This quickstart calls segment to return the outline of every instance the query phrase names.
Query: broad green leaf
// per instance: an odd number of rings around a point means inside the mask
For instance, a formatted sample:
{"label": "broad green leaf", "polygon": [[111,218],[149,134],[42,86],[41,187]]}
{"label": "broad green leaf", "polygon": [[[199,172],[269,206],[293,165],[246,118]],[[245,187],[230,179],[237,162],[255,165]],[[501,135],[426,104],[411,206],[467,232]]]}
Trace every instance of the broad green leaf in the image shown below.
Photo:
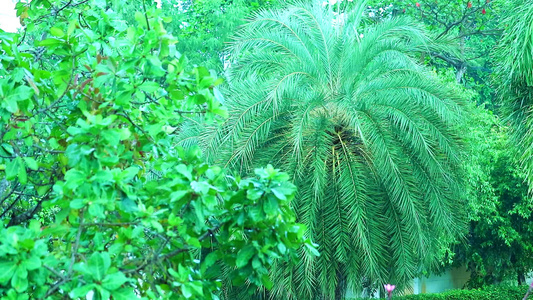
{"label": "broad green leaf", "polygon": [[111,294],[110,291],[106,290],[106,289],[99,285],[96,285],[96,288],[99,293],[101,297],[100,299],[109,299]]}
{"label": "broad green leaf", "polygon": [[150,93],[152,93],[156,91],[160,88],[160,85],[158,83],[150,81],[147,81],[145,82],[138,87],[143,91]]}
{"label": "broad green leaf", "polygon": [[72,290],[69,294],[70,297],[76,299],[82,297],[84,298],[90,291],[94,290],[95,286],[94,284],[86,284],[88,285],[83,285]]}
{"label": "broad green leaf", "polygon": [[210,267],[214,264],[216,263],[219,258],[218,256],[218,252],[210,252],[205,258],[202,263],[202,269],[204,270]]}
{"label": "broad green leaf", "polygon": [[252,245],[248,245],[244,248],[243,248],[238,252],[236,262],[236,266],[239,268],[246,266],[251,258],[255,255],[255,250]]}
{"label": "broad green leaf", "polygon": [[277,213],[278,211],[278,202],[276,198],[271,195],[268,196],[263,203],[263,208],[266,214],[271,216]]}
{"label": "broad green leaf", "polygon": [[181,287],[182,293],[183,296],[187,299],[191,298],[193,296],[193,292],[191,288],[187,284],[183,284]]}
{"label": "broad green leaf", "polygon": [[20,293],[20,292],[24,292],[28,288],[28,284],[27,271],[24,266],[18,266],[17,270],[11,280],[11,284],[16,291]]}
{"label": "broad green leaf", "polygon": [[85,205],[85,201],[82,199],[75,199],[71,201],[70,202],[70,208],[75,209],[80,209],[84,207]]}
{"label": "broad green leaf", "polygon": [[198,281],[192,281],[194,282],[189,282],[188,285],[192,290],[196,296],[200,297],[204,295],[203,290],[202,283]]}
{"label": "broad green leaf", "polygon": [[50,32],[52,36],[59,37],[63,37],[65,34],[62,29],[56,27],[52,27],[51,29],[50,27]]}
{"label": "broad green leaf", "polygon": [[98,281],[102,281],[104,278],[106,273],[110,266],[110,260],[109,255],[105,252],[96,252],[91,255],[91,256],[88,262],[88,269],[91,273],[94,279]]}
{"label": "broad green leaf", "polygon": [[134,292],[132,288],[121,288],[117,290],[115,290],[111,293],[114,300],[127,300],[136,299],[137,297]]}
{"label": "broad green leaf", "polygon": [[114,273],[106,275],[106,276],[102,282],[102,286],[106,289],[110,291],[113,291],[117,289],[123,284],[128,281],[128,278],[121,272],[116,272],[118,273]]}
{"label": "broad green leaf", "polygon": [[7,281],[11,279],[14,274],[16,269],[17,269],[17,261],[13,260],[9,261],[0,261],[0,284],[4,286],[7,282]]}
{"label": "broad green leaf", "polygon": [[282,191],[275,189],[277,188],[272,188],[271,190],[272,192],[278,199],[283,200],[287,200],[286,196],[285,195]]}
{"label": "broad green leaf", "polygon": [[24,264],[27,270],[34,270],[40,268],[42,264],[41,263],[41,259],[38,257],[33,255],[31,256],[25,260],[24,259]]}
{"label": "broad green leaf", "polygon": [[273,283],[272,281],[267,274],[264,274],[261,279],[262,280],[262,284],[268,289],[271,289],[273,285]]}
{"label": "broad green leaf", "polygon": [[22,168],[23,168],[20,157],[18,157],[14,159],[7,162],[6,165],[6,179],[9,180],[16,178],[19,173],[19,169]]}
{"label": "broad green leaf", "polygon": [[104,209],[105,208],[101,205],[103,204],[95,203],[93,203],[89,205],[89,212],[92,216],[100,218],[105,218]]}
{"label": "broad green leaf", "polygon": [[262,190],[256,189],[251,189],[247,190],[247,195],[248,199],[255,201],[259,199],[263,194],[264,192]]}
{"label": "broad green leaf", "polygon": [[4,108],[9,112],[11,113],[15,113],[18,111],[18,107],[17,100],[15,97],[5,97],[2,101],[1,103]]}
{"label": "broad green leaf", "polygon": [[120,201],[120,206],[122,210],[129,213],[138,211],[138,207],[136,203],[128,197],[124,198]]}

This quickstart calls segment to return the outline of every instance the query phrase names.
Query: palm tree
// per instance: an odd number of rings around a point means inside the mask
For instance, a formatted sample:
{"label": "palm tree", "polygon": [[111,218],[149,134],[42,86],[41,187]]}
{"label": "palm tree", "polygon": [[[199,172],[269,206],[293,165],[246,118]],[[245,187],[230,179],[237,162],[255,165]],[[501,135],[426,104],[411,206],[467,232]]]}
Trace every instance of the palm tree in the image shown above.
{"label": "palm tree", "polygon": [[241,174],[247,174],[253,167],[270,163],[290,173],[300,191],[293,205],[300,222],[306,224],[308,236],[319,245],[320,256],[316,257],[302,250],[300,262],[294,267],[280,263],[273,271],[274,287],[269,296],[278,299],[332,299],[344,297],[347,290],[359,290],[363,281],[381,284],[389,281],[401,285],[414,277],[421,268],[435,262],[437,249],[452,236],[457,236],[464,224],[456,170],[460,159],[459,142],[455,126],[461,119],[461,104],[463,97],[454,88],[440,82],[432,72],[419,64],[413,55],[434,45],[420,26],[407,19],[393,19],[363,27],[362,16],[365,4],[360,2],[351,14],[335,13],[319,4],[293,4],[281,10],[266,10],[257,14],[239,31],[230,47],[233,61],[227,75],[228,81],[225,104],[231,116],[220,126],[183,128],[182,145],[200,144],[208,160],[232,169]]}
{"label": "palm tree", "polygon": [[519,157],[525,172],[531,191],[533,191],[533,114],[533,27],[533,2],[524,0],[517,0],[517,5],[504,23],[507,25],[495,55],[499,62],[496,71],[499,95],[502,102],[502,108],[512,126],[512,137],[519,153]]}

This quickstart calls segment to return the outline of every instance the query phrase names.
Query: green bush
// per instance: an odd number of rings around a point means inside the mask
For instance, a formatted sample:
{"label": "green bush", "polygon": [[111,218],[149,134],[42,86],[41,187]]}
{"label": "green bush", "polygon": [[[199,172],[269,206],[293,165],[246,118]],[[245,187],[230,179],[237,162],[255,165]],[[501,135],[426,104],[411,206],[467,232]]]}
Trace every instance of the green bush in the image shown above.
{"label": "green bush", "polygon": [[435,294],[426,294],[410,295],[398,297],[394,297],[395,300],[471,300],[499,300],[522,299],[529,287],[524,285],[522,286],[494,286],[483,289],[463,290],[451,290],[446,292]]}

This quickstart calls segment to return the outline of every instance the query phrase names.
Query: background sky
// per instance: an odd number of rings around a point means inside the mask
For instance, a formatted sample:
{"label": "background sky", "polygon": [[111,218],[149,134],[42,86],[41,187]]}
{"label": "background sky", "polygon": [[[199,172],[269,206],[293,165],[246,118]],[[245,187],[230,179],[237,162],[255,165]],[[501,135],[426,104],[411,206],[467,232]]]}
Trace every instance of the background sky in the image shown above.
{"label": "background sky", "polygon": [[0,0],[0,28],[5,31],[12,32],[16,32],[20,25],[19,21],[17,16],[16,18],[15,4],[18,0]]}

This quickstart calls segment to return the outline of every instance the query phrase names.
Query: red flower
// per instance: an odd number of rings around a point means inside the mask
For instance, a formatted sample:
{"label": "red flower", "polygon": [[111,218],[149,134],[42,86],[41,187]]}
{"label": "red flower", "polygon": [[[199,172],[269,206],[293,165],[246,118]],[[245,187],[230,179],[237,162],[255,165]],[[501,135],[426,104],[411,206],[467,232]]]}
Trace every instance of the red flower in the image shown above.
{"label": "red flower", "polygon": [[483,15],[486,14],[486,11],[484,7],[482,10],[482,13]]}
{"label": "red flower", "polygon": [[467,7],[470,8],[472,7],[472,3],[470,1],[467,3]]}
{"label": "red flower", "polygon": [[420,7],[420,3],[417,2],[415,5],[417,6],[415,7]]}
{"label": "red flower", "polygon": [[403,10],[403,13],[407,12],[406,11],[405,7]]}

